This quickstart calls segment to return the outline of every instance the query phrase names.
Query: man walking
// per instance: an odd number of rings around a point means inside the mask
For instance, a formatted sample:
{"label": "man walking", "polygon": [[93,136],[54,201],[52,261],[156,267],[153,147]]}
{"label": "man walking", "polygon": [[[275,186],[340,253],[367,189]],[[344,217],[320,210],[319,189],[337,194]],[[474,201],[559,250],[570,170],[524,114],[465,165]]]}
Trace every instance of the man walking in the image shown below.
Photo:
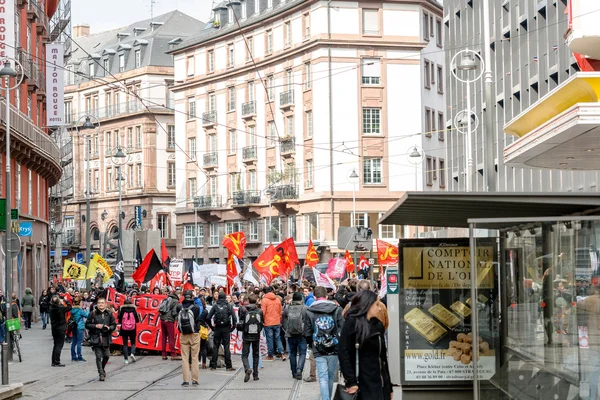
{"label": "man walking", "polygon": [[89,331],[90,338],[89,342],[95,354],[97,367],[100,381],[105,381],[106,375],[105,368],[110,356],[110,346],[112,342],[112,333],[116,328],[116,323],[113,314],[107,309],[105,298],[97,298],[96,308],[90,314],[86,322],[86,327]]}
{"label": "man walking", "polygon": [[162,349],[162,359],[167,361],[167,341],[171,355],[171,360],[181,360],[181,357],[177,356],[175,345],[175,321],[177,317],[177,309],[179,305],[179,297],[175,292],[171,292],[167,297],[159,306],[159,315],[161,323]]}
{"label": "man walking", "polygon": [[[244,382],[248,382],[252,374],[254,381],[259,380],[258,374],[259,364],[260,337],[264,324],[264,318],[262,310],[256,305],[258,297],[253,293],[248,296],[249,305],[240,307],[239,312],[239,322],[238,331],[242,332],[243,336],[242,361],[245,372]],[[250,346],[252,349],[252,357],[253,365],[251,369],[249,363]]]}
{"label": "man walking", "polygon": [[338,305],[331,301],[327,300],[327,291],[325,287],[317,286],[314,291],[316,301],[308,308],[307,313],[310,323],[309,332],[311,335],[312,348],[315,360],[321,396],[321,400],[328,400],[332,398],[333,384],[335,372],[338,366],[337,347],[344,320],[342,314],[342,310]]}
{"label": "man walking", "polygon": [[217,301],[210,310],[208,317],[208,323],[215,334],[213,338],[214,342],[213,353],[210,365],[211,370],[216,370],[220,345],[223,345],[226,369],[228,371],[234,371],[232,365],[230,349],[230,333],[236,328],[237,320],[232,307],[226,302],[226,296],[224,292],[219,292]]}
{"label": "man walking", "polygon": [[190,367],[191,369],[192,386],[198,386],[199,374],[198,356],[200,348],[200,337],[199,333],[200,327],[200,308],[195,303],[194,292],[191,290],[186,290],[183,294],[184,300],[179,308],[177,322],[180,333],[180,347],[182,358],[183,381],[182,386],[186,387],[190,385]]}
{"label": "man walking", "polygon": [[64,346],[66,330],[66,314],[72,309],[71,305],[67,303],[56,295],[51,298],[50,312],[50,316],[53,340],[52,363],[52,367],[65,367],[60,360],[61,352]]}
{"label": "man walking", "polygon": [[277,298],[273,292],[273,287],[267,287],[266,290],[267,293],[264,297],[261,303],[261,306],[264,316],[265,333],[268,347],[268,355],[267,360],[271,362],[274,358],[274,355],[281,356],[284,362],[286,360],[280,336],[281,323],[282,319],[282,307],[281,300]]}
{"label": "man walking", "polygon": [[290,305],[286,307],[283,313],[283,327],[287,341],[289,354],[291,372],[294,379],[301,380],[307,352],[307,341],[305,337],[310,336],[310,322],[307,317],[306,308],[303,303],[302,294],[298,292],[294,292],[292,296],[292,301]]}

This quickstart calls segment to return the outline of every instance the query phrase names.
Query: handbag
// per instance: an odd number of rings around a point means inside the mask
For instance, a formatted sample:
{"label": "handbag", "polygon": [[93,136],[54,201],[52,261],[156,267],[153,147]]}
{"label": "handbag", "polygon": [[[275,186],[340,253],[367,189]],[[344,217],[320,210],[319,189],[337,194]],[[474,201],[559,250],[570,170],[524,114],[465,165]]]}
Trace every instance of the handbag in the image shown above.
{"label": "handbag", "polygon": [[207,327],[201,325],[200,328],[200,332],[199,332],[201,340],[207,340],[209,336],[209,332]]}
{"label": "handbag", "polygon": [[[358,390],[352,394],[346,392],[346,385],[342,385],[338,384],[336,387],[336,390],[333,397],[333,400],[355,400],[359,399],[359,394],[360,390]],[[359,345],[357,342],[355,346],[356,348],[356,372],[357,382],[358,384],[359,370]]]}

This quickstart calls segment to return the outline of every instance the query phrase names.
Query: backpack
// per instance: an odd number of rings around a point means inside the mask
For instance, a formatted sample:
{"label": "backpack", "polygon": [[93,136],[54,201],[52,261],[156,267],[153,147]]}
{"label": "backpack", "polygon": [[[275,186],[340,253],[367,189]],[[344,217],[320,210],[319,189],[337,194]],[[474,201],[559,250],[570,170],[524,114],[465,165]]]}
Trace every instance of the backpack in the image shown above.
{"label": "backpack", "polygon": [[178,326],[179,331],[183,334],[193,334],[195,331],[195,324],[194,315],[191,307],[185,308],[180,311],[177,318]]}
{"label": "backpack", "polygon": [[314,323],[313,344],[316,351],[324,355],[331,355],[336,353],[339,336],[338,328],[336,324],[335,317],[336,312],[332,314],[325,314],[315,315]]}
{"label": "backpack", "polygon": [[167,314],[170,311],[171,307],[171,298],[169,297],[167,297],[160,305],[158,310],[161,315]]}
{"label": "backpack", "polygon": [[246,313],[243,330],[244,334],[260,334],[263,328],[263,323],[261,314],[260,309],[256,308],[251,310]]}
{"label": "backpack", "polygon": [[219,327],[227,326],[228,328],[231,324],[230,309],[228,304],[218,304],[218,303],[214,305],[215,309],[214,320],[216,326]]}
{"label": "backpack", "polygon": [[304,327],[303,312],[304,306],[300,305],[291,305],[288,307],[287,320],[287,334],[295,336],[302,335],[304,332]]}
{"label": "backpack", "polygon": [[135,329],[136,325],[135,317],[133,313],[134,312],[129,311],[125,312],[124,312],[121,323],[121,326],[122,330],[131,331]]}

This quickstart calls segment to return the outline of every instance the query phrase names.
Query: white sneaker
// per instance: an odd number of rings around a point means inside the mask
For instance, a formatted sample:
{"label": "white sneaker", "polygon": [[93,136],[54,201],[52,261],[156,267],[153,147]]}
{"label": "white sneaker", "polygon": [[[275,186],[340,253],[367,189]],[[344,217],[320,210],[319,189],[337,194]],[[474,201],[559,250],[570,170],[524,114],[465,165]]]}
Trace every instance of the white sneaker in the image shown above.
{"label": "white sneaker", "polygon": [[132,362],[135,363],[137,361],[135,357],[136,356],[132,354],[130,357]]}
{"label": "white sneaker", "polygon": [[125,363],[127,365],[129,362],[126,358],[124,361],[124,365]]}

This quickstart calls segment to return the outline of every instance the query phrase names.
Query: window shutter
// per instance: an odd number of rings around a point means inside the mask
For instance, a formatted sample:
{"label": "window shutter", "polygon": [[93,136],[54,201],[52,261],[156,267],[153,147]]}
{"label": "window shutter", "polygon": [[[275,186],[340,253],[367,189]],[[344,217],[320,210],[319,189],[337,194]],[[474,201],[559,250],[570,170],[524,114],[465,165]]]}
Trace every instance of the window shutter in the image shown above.
{"label": "window shutter", "polygon": [[363,9],[363,31],[367,33],[379,33],[379,19],[378,10],[374,9]]}
{"label": "window shutter", "polygon": [[362,62],[362,68],[363,72],[362,72],[364,77],[380,77],[380,71],[381,67],[380,60],[378,59],[363,59]]}

